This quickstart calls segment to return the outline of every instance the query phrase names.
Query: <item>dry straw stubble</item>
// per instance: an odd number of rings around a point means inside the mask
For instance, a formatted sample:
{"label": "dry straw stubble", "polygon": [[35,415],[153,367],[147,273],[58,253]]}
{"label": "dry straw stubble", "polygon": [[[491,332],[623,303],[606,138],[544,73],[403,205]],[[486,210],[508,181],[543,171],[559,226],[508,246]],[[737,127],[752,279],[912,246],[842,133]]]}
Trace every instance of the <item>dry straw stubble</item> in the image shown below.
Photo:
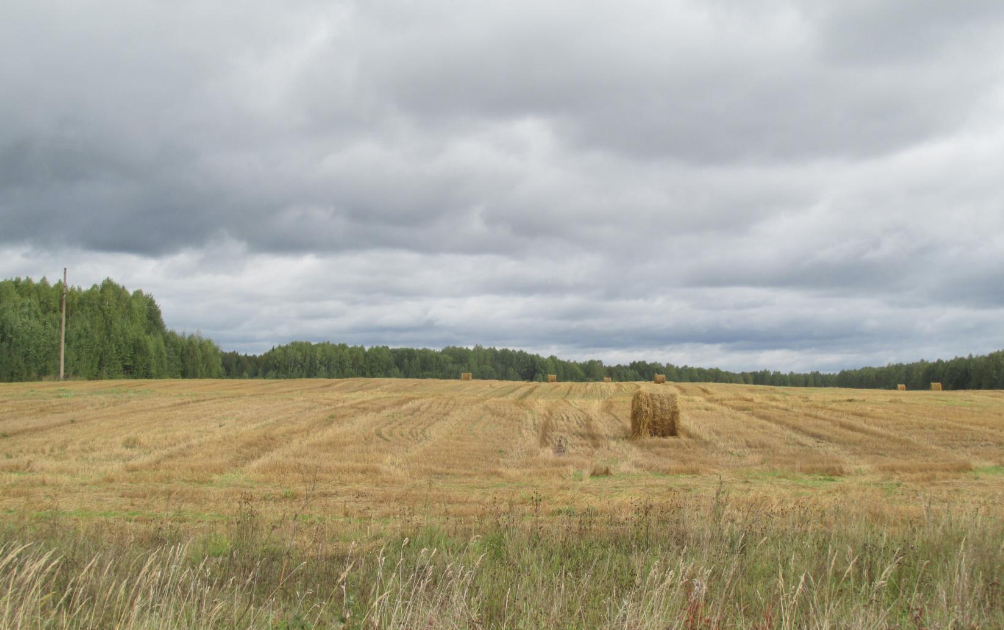
{"label": "dry straw stubble", "polygon": [[669,437],[678,435],[680,427],[680,407],[677,395],[673,393],[658,393],[642,390],[638,390],[632,398],[631,413],[631,434],[632,438],[649,437]]}

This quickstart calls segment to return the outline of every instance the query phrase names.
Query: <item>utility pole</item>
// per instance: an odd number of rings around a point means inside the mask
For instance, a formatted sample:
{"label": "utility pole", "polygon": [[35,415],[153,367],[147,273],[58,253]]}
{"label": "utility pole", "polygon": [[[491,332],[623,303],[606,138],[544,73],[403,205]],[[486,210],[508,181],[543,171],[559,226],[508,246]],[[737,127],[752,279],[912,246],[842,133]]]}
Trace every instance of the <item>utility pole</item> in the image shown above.
{"label": "utility pole", "polygon": [[67,282],[67,269],[64,267],[64,274],[62,290],[62,315],[61,324],[60,347],[59,378],[60,382],[64,380],[65,337],[66,316]]}

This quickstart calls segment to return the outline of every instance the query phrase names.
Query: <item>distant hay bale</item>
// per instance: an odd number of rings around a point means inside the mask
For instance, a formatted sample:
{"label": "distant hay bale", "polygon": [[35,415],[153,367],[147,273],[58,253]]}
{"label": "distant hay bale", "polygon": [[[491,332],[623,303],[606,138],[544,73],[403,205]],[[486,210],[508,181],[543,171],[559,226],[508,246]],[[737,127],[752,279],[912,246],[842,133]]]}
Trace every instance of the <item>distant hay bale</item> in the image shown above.
{"label": "distant hay bale", "polygon": [[933,391],[942,391],[942,384],[939,382],[932,382],[929,388]]}
{"label": "distant hay bale", "polygon": [[904,384],[898,384],[897,386],[897,390],[900,391],[906,391],[907,389],[906,385]]}
{"label": "distant hay bale", "polygon": [[550,374],[549,374],[547,378],[547,382],[550,383],[556,383],[557,379],[556,375]]}
{"label": "distant hay bale", "polygon": [[657,384],[664,384],[666,381],[666,376],[662,374],[656,374],[654,377],[654,383]]}
{"label": "distant hay bale", "polygon": [[680,408],[677,396],[674,392],[665,394],[639,390],[633,395],[631,410],[631,436],[635,438],[652,436],[657,437],[668,437],[678,435],[680,424]]}
{"label": "distant hay bale", "polygon": [[465,381],[469,381],[472,380],[472,373],[468,372],[465,372],[461,374],[461,380]]}
{"label": "distant hay bale", "polygon": [[612,382],[612,378],[610,377],[603,377],[603,381],[604,383],[608,383]]}

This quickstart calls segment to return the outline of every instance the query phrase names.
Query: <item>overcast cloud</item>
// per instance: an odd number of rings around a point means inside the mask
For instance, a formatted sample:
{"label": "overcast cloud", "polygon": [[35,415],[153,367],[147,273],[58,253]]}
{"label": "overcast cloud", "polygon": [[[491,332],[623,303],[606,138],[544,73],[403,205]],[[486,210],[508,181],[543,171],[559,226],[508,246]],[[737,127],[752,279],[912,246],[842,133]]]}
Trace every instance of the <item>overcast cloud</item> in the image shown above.
{"label": "overcast cloud", "polygon": [[203,332],[228,349],[258,352],[293,339],[401,346],[498,345],[610,362],[643,359],[738,369],[825,370],[1004,349],[1004,4],[995,0],[606,2],[310,2],[189,2],[4,0],[0,19],[0,276],[56,277],[69,265],[72,284],[89,285],[107,278],[155,294],[170,328]]}

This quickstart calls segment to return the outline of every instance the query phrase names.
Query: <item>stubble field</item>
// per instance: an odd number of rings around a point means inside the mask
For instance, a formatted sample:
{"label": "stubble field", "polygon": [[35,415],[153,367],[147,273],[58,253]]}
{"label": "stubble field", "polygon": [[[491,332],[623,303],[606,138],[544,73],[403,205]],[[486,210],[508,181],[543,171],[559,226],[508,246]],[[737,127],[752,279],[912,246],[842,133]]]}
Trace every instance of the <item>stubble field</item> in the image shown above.
{"label": "stubble field", "polygon": [[[805,389],[703,384],[575,383],[354,379],[282,381],[122,381],[0,385],[0,504],[5,526],[0,549],[0,589],[12,587],[0,606],[0,627],[16,627],[12,615],[52,621],[48,627],[99,627],[114,617],[120,627],[156,627],[160,617],[124,595],[121,601],[62,599],[91,561],[107,563],[106,584],[91,585],[97,594],[114,585],[124,592],[190,587],[199,566],[213,566],[220,580],[202,588],[210,599],[173,602],[205,627],[593,627],[975,627],[1004,622],[999,575],[1004,569],[1004,393]],[[682,436],[668,439],[628,440],[631,395],[640,387],[678,392],[683,410]],[[192,564],[183,577],[159,573],[137,578],[130,562],[172,567],[170,553],[182,554]],[[51,551],[62,560],[25,582],[28,568]],[[397,565],[393,580],[382,571],[388,560]]]}

